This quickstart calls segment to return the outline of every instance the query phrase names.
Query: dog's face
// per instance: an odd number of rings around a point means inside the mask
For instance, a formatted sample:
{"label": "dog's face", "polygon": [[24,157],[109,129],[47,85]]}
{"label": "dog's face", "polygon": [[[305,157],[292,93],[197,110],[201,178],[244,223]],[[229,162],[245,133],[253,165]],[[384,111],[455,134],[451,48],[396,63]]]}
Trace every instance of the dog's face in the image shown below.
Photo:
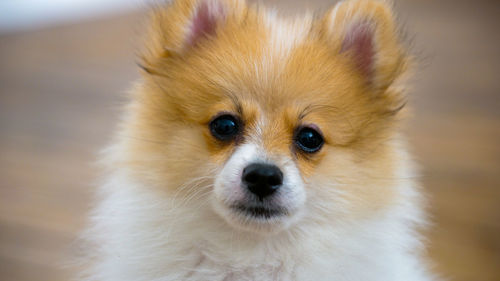
{"label": "dog's face", "polygon": [[249,8],[239,1],[180,1],[154,12],[149,42],[149,50],[144,57],[145,81],[138,87],[131,118],[126,123],[126,165],[152,187],[166,192],[175,200],[193,207],[193,212],[213,210],[234,227],[257,232],[274,232],[288,228],[302,220],[330,223],[361,219],[394,202],[396,174],[395,160],[399,157],[390,139],[395,135],[395,116],[401,105],[400,95],[391,89],[391,84],[402,72],[406,60],[397,42],[389,8],[377,2],[367,1],[349,1],[339,4],[321,19],[306,17],[290,21],[280,20],[260,9]]}

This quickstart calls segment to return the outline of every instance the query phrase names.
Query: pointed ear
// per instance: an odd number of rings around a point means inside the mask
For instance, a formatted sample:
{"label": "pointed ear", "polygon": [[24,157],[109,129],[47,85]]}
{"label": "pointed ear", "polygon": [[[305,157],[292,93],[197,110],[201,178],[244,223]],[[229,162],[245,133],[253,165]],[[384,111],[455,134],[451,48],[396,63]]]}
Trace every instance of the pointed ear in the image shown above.
{"label": "pointed ear", "polygon": [[169,57],[167,56],[185,53],[207,38],[216,35],[217,31],[221,26],[225,25],[228,20],[233,20],[237,15],[241,15],[245,7],[245,2],[238,0],[174,0],[162,6],[159,6],[152,10],[150,18],[149,28],[147,36],[147,52],[144,56],[145,61],[150,61],[156,58]]}
{"label": "pointed ear", "polygon": [[348,0],[339,3],[329,12],[323,22],[323,33],[335,52],[346,58],[359,74],[375,89],[386,89],[399,76],[403,73],[407,66],[408,59],[398,40],[398,32],[395,25],[391,8],[382,0]]}

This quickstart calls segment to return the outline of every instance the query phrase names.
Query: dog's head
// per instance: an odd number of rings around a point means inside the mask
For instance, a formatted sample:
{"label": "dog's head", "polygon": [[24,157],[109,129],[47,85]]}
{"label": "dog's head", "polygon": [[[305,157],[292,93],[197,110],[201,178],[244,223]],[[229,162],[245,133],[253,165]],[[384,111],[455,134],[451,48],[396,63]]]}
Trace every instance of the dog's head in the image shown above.
{"label": "dog's head", "polygon": [[399,43],[390,8],[378,1],[354,0],[339,3],[321,18],[306,16],[292,20],[280,19],[274,14],[261,8],[247,6],[244,2],[235,0],[179,0],[154,11],[142,63],[144,78],[137,89],[131,116],[126,122],[123,135],[126,140],[125,164],[153,188],[164,191],[184,204],[192,205],[194,212],[214,211],[234,227],[260,232],[277,231],[287,228],[302,220],[332,223],[366,217],[394,202],[397,194],[396,183],[399,156],[393,140],[396,135],[396,116],[402,105],[402,98],[392,83],[405,71],[408,59]]}

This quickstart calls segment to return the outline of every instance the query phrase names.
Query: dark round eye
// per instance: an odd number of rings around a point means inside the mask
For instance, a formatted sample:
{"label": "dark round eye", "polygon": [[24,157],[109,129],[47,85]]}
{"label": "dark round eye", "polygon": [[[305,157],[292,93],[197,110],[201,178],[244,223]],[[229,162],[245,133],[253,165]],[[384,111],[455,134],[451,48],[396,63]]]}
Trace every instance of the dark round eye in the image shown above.
{"label": "dark round eye", "polygon": [[222,115],[216,118],[209,124],[212,135],[217,139],[225,141],[233,139],[239,132],[240,130],[239,122],[237,120],[234,116],[227,114],[226,115]]}
{"label": "dark round eye", "polygon": [[316,130],[312,128],[308,127],[303,127],[298,130],[295,136],[295,142],[298,147],[302,150],[306,152],[311,153],[318,151],[322,146],[324,142],[322,135]]}

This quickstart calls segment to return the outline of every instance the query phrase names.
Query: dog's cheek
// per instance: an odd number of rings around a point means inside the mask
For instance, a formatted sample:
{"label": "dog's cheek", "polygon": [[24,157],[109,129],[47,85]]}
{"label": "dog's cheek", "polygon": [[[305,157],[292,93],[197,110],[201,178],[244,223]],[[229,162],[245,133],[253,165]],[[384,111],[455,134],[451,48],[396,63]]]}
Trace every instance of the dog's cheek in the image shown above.
{"label": "dog's cheek", "polygon": [[213,180],[214,171],[217,167],[216,162],[206,148],[206,143],[201,129],[195,126],[189,127],[164,120],[160,122],[155,122],[146,115],[137,114],[133,122],[129,122],[124,143],[123,161],[117,164],[123,164],[132,175],[147,186],[160,192],[165,192],[181,196],[188,195],[200,189],[210,185]]}
{"label": "dog's cheek", "polygon": [[317,167],[314,174],[308,181],[308,187],[315,196],[316,200],[320,200],[325,215],[334,215],[334,219],[356,220],[372,216],[396,203],[398,196],[397,184],[401,182],[397,171],[398,153],[390,144],[380,146],[378,150],[369,154],[365,152],[347,148],[332,148]]}

